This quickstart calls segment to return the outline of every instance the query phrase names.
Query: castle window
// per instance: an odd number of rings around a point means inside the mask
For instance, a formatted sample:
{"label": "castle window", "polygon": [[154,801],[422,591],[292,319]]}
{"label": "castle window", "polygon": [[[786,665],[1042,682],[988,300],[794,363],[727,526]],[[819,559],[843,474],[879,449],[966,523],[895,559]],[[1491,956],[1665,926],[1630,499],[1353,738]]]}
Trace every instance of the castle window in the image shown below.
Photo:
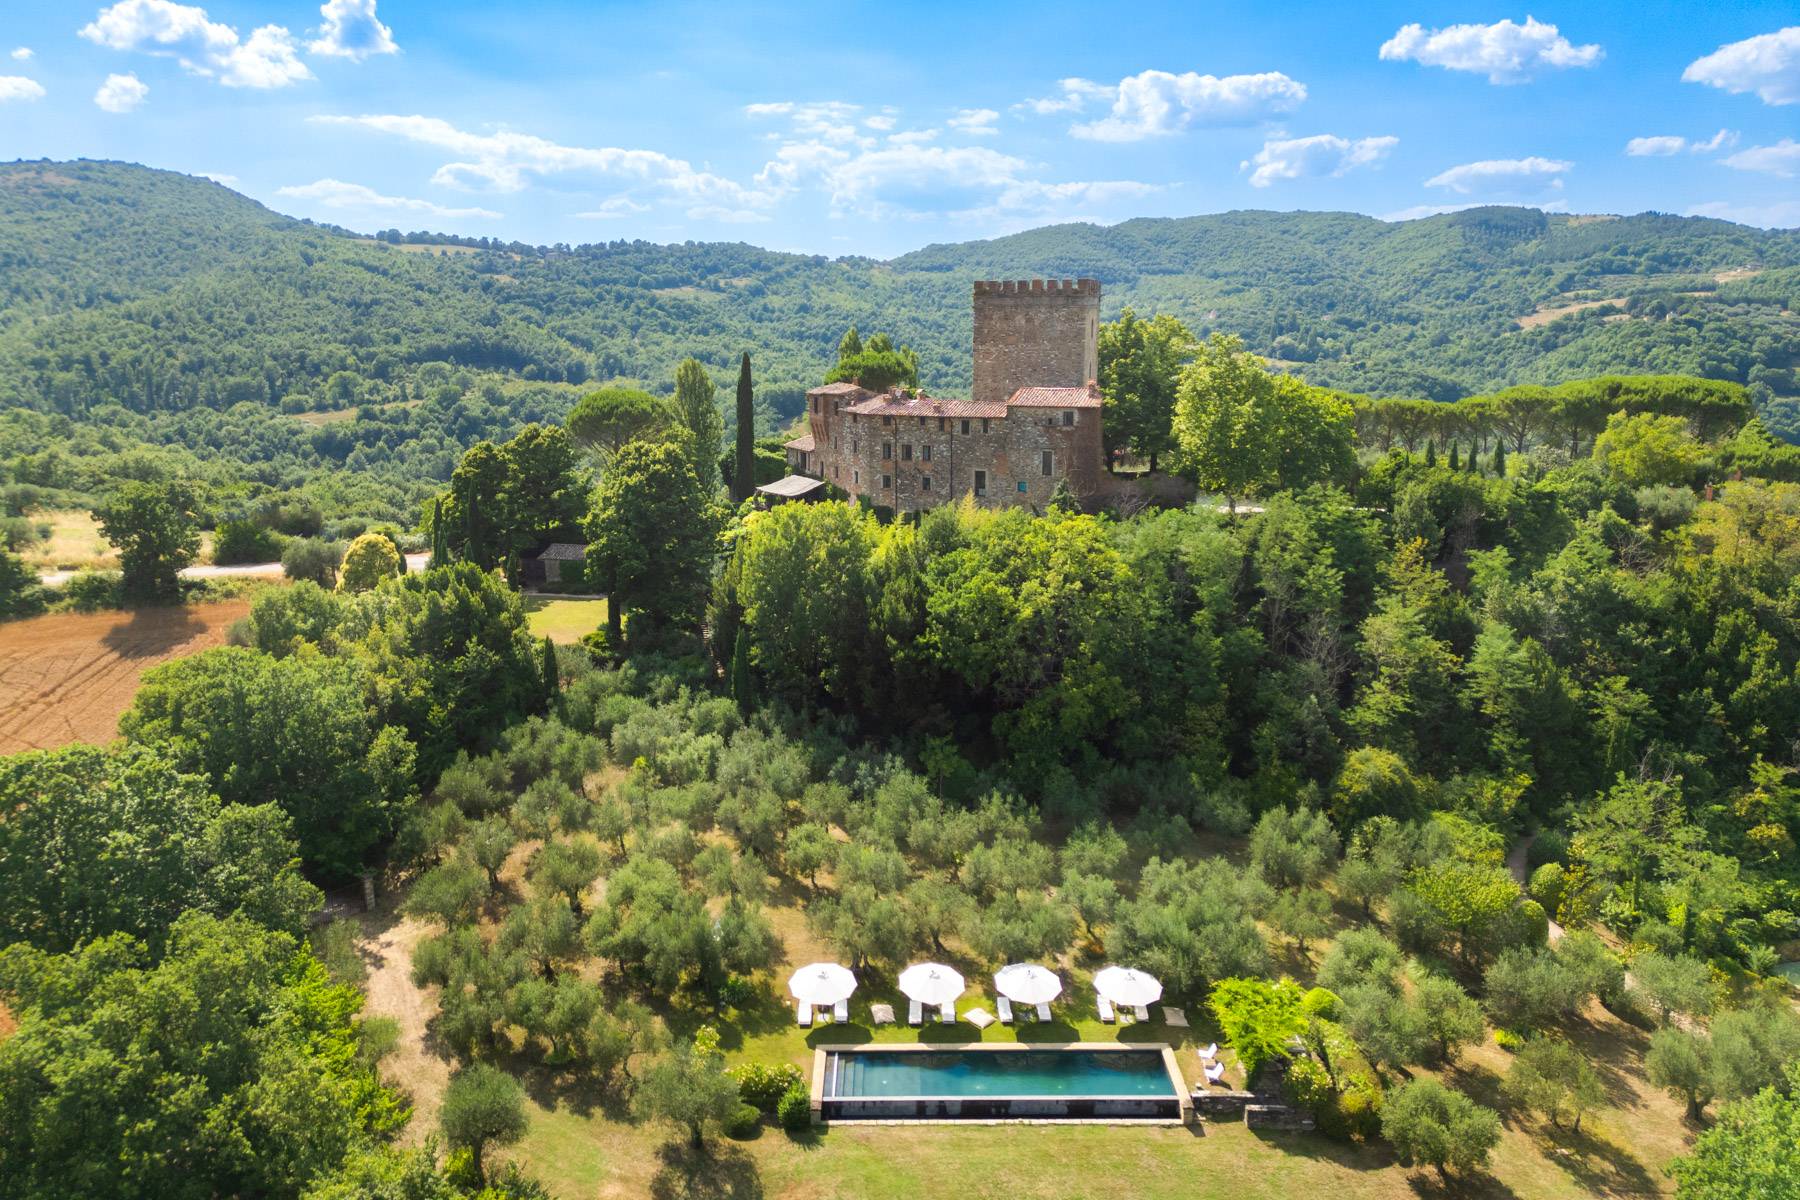
{"label": "castle window", "polygon": [[921,478],[921,491],[928,492],[932,490],[932,479],[930,475],[923,475]]}
{"label": "castle window", "polygon": [[881,458],[884,462],[893,459],[893,442],[882,442]]}
{"label": "castle window", "polygon": [[943,433],[947,428],[947,419],[943,417],[938,417],[938,430]]}
{"label": "castle window", "polygon": [[982,432],[985,434],[990,432],[990,419],[985,417],[981,419],[982,427]]}
{"label": "castle window", "polygon": [[1043,451],[1041,457],[1041,471],[1044,476],[1050,476],[1053,471],[1053,456],[1051,451]]}
{"label": "castle window", "polygon": [[1062,423],[1065,427],[1074,426],[1076,414],[1073,410],[1065,410],[1062,414]]}
{"label": "castle window", "polygon": [[918,419],[920,428],[925,428],[927,418],[921,414]]}
{"label": "castle window", "polygon": [[886,490],[891,490],[893,486],[892,475],[883,474],[881,478],[881,487]]}
{"label": "castle window", "polygon": [[911,461],[913,457],[913,445],[910,443],[904,443],[901,447],[901,457],[903,461]]}
{"label": "castle window", "polygon": [[960,430],[961,434],[967,436],[970,432],[970,421],[967,419],[962,419],[960,423]]}
{"label": "castle window", "polygon": [[974,493],[978,498],[987,495],[987,473],[983,470],[975,470],[974,475]]}
{"label": "castle window", "polygon": [[816,414],[821,412],[821,400],[817,397],[813,397],[811,401],[811,411]]}
{"label": "castle window", "polygon": [[859,453],[859,439],[853,437],[852,442],[852,455]]}
{"label": "castle window", "polygon": [[922,445],[920,451],[920,460],[926,462],[930,462],[932,458],[932,446],[928,443]]}
{"label": "castle window", "polygon": [[1028,485],[1026,480],[1019,480],[1017,483],[1017,491],[1020,493],[1024,493],[1028,492]]}
{"label": "castle window", "polygon": [[860,472],[853,469],[853,485],[860,487]]}

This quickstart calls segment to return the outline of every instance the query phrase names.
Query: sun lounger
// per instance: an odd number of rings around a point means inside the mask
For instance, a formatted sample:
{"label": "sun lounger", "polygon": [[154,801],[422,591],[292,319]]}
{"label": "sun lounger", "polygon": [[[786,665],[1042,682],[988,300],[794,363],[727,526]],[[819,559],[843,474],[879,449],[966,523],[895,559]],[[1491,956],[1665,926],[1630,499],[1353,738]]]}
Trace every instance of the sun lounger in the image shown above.
{"label": "sun lounger", "polygon": [[1036,1005],[1036,1020],[1047,1023],[1052,1020],[1050,1008],[1047,1002]]}
{"label": "sun lounger", "polygon": [[835,1005],[833,1011],[833,1018],[835,1023],[847,1023],[849,1019],[847,1000],[840,1000]]}
{"label": "sun lounger", "polygon": [[801,1027],[811,1027],[813,1018],[812,1005],[802,1002],[797,1005],[797,1024]]}
{"label": "sun lounger", "polygon": [[1137,1021],[1142,1022],[1148,1022],[1150,1018],[1147,1006],[1140,1005],[1134,1007],[1134,1014]]}
{"label": "sun lounger", "polygon": [[939,1013],[939,1021],[943,1024],[951,1024],[955,1022],[956,1018],[956,1013],[954,1004],[948,1002],[940,1006]]}
{"label": "sun lounger", "polygon": [[1209,1062],[1217,1058],[1218,1050],[1218,1046],[1216,1042],[1197,1050],[1197,1053],[1201,1059]]}
{"label": "sun lounger", "polygon": [[921,1026],[923,1021],[922,1006],[919,1001],[913,1000],[909,1002],[908,1017],[909,1026],[917,1027]]}
{"label": "sun lounger", "polygon": [[1172,1028],[1186,1028],[1190,1025],[1183,1009],[1165,1004],[1162,1008],[1162,1016],[1164,1023]]}
{"label": "sun lounger", "polygon": [[1204,1075],[1208,1083],[1218,1083],[1224,1075],[1225,1067],[1224,1063],[1215,1063],[1214,1065],[1204,1068]]}
{"label": "sun lounger", "polygon": [[998,996],[996,1005],[999,1018],[1002,1024],[1011,1025],[1014,1021],[1014,1013],[1010,1002],[1006,996]]}
{"label": "sun lounger", "polygon": [[1096,1003],[1099,1018],[1103,1023],[1112,1024],[1115,1020],[1115,1012],[1111,1003],[1104,995],[1097,995]]}

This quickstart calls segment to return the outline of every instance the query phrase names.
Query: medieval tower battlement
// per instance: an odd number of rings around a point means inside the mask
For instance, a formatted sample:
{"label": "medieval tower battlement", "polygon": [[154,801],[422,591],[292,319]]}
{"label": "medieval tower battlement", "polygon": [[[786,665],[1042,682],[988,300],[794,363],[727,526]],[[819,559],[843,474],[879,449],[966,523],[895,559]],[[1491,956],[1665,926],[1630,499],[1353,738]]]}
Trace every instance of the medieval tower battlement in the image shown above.
{"label": "medieval tower battlement", "polygon": [[807,433],[786,443],[790,467],[828,482],[855,499],[897,512],[916,511],[967,497],[983,507],[1029,507],[1043,512],[1064,483],[1081,499],[1102,489],[1105,467],[1101,396],[1098,387],[1097,331],[1102,288],[1097,280],[978,281],[973,288],[973,396],[967,400],[932,397],[898,388],[879,394],[846,380],[808,390]]}
{"label": "medieval tower battlement", "polygon": [[976,281],[973,294],[973,401],[1004,403],[1023,387],[1082,387],[1098,377],[1097,339],[1101,294],[1097,279],[1035,281]]}

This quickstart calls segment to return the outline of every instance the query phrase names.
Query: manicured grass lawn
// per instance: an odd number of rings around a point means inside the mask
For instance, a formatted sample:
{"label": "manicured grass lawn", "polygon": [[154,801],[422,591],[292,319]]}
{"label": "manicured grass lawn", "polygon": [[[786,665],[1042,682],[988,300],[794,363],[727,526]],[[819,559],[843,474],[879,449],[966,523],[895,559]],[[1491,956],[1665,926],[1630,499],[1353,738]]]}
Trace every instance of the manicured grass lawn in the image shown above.
{"label": "manicured grass lawn", "polygon": [[558,644],[572,644],[604,625],[607,619],[607,601],[603,598],[577,597],[525,596],[530,631],[535,638],[549,637]]}

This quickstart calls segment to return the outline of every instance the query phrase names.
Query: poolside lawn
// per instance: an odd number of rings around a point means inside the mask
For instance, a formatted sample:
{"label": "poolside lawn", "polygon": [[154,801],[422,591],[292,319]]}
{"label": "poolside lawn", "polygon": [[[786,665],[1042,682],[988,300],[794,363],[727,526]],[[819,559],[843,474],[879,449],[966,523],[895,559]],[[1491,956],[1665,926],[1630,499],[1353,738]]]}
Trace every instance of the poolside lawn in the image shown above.
{"label": "poolside lawn", "polygon": [[605,598],[528,595],[524,599],[528,617],[528,627],[534,637],[548,637],[557,644],[574,644],[584,636],[602,627],[607,621],[607,602]]}

